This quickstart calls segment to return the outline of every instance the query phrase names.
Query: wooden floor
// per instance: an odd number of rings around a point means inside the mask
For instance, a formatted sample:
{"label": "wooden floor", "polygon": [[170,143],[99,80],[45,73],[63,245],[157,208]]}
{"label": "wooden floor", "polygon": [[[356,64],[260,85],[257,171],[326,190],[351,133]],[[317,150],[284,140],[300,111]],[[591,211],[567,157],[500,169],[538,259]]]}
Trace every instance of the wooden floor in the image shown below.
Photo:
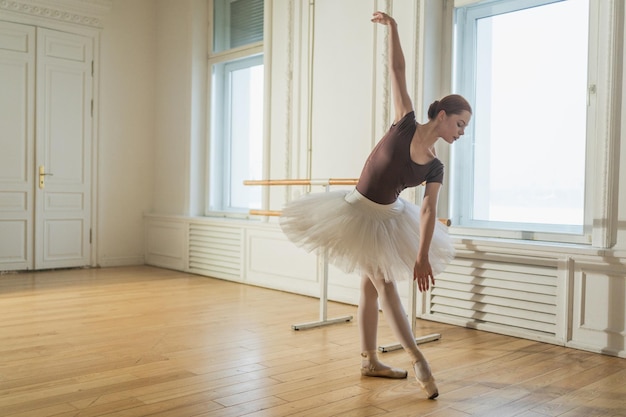
{"label": "wooden floor", "polygon": [[[317,320],[319,303],[316,299],[150,267],[137,267],[10,274],[0,275],[0,417],[35,416],[173,416],[441,416],[449,417],[472,416],[626,416],[626,360],[540,343],[424,321],[419,334],[442,333],[442,340],[421,345],[437,377],[441,394],[436,401],[427,400],[411,376],[406,381],[361,377],[357,326],[355,321],[316,329],[292,331],[291,324]],[[386,362],[403,368],[411,367],[403,350],[381,354]],[[331,303],[328,315],[356,315],[356,307]],[[394,343],[386,323],[380,320],[380,344]]]}

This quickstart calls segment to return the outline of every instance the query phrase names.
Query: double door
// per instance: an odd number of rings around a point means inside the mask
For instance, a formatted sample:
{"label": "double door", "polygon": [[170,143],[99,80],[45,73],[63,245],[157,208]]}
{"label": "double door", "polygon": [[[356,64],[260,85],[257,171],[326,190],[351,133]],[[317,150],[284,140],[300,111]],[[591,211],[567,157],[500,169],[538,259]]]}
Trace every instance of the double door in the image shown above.
{"label": "double door", "polygon": [[92,197],[91,182],[93,90],[93,41],[91,37],[9,22],[0,21],[0,271],[59,268],[85,266],[91,264],[91,211]]}

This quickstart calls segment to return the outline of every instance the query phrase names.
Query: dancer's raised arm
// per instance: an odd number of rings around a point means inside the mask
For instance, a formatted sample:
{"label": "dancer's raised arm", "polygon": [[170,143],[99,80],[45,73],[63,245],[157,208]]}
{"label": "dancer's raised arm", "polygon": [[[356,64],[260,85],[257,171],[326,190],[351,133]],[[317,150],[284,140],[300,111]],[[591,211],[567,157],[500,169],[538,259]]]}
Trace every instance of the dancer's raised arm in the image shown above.
{"label": "dancer's raised arm", "polygon": [[387,26],[389,31],[389,42],[388,46],[389,66],[391,77],[392,93],[394,102],[395,114],[394,123],[398,121],[409,112],[413,110],[413,105],[406,86],[406,67],[405,60],[401,46],[396,22],[391,16],[379,11],[373,14],[372,22],[382,24]]}

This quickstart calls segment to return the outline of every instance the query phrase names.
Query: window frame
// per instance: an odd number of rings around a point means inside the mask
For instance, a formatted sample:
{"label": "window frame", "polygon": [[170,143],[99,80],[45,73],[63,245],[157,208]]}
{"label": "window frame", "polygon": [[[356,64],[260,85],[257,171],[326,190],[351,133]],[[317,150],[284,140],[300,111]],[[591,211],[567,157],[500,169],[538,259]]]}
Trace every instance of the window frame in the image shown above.
{"label": "window frame", "polygon": [[231,213],[247,213],[249,209],[232,205],[233,197],[231,185],[233,169],[231,163],[233,155],[232,118],[232,72],[256,66],[263,65],[263,56],[258,54],[235,60],[230,60],[215,64],[216,70],[219,74],[215,76],[221,91],[217,94],[223,106],[214,107],[216,114],[215,118],[221,121],[214,126],[213,136],[230,138],[229,142],[223,141],[216,141],[213,157],[211,161],[212,168],[224,175],[223,180],[219,182],[219,189],[211,190],[212,204],[221,207],[223,211]]}
{"label": "window frame", "polygon": [[[262,166],[265,171],[267,156],[266,146],[267,128],[267,110],[268,98],[267,85],[268,73],[266,60],[267,56],[265,48],[268,31],[268,8],[266,3],[264,9],[264,40],[233,48],[214,52],[214,0],[207,0],[209,13],[208,49],[207,112],[207,126],[206,183],[208,188],[206,194],[204,215],[213,217],[217,216],[222,217],[244,218],[248,217],[248,210],[238,208],[228,209],[229,193],[228,186],[230,178],[224,178],[224,173],[230,172],[230,168],[224,166],[229,162],[221,158],[227,152],[225,148],[227,144],[225,140],[216,140],[217,137],[224,134],[223,129],[224,125],[214,126],[212,122],[214,109],[225,108],[214,103],[214,92],[223,97],[225,93],[225,89],[213,83],[213,66],[222,64],[226,65],[249,59],[262,59],[265,73],[264,88],[264,100],[263,118],[264,122]],[[222,112],[218,118],[223,122],[226,115]],[[214,181],[215,178],[222,178],[222,181]],[[223,27],[220,31],[224,32]]]}
{"label": "window frame", "polygon": [[[488,226],[479,222],[470,227],[459,224],[458,210],[454,210],[456,204],[468,204],[468,195],[471,191],[452,175],[450,191],[450,211],[453,222],[452,233],[480,238],[504,238],[508,239],[581,244],[604,248],[614,246],[616,239],[617,210],[616,206],[619,157],[615,151],[619,143],[619,114],[615,113],[621,99],[621,88],[620,65],[623,52],[620,45],[620,37],[623,27],[623,5],[614,0],[604,1],[590,0],[588,87],[588,108],[585,201],[585,221],[582,234],[558,233],[535,231],[511,230]],[[454,87],[462,85],[460,77],[474,77],[473,69],[464,68],[457,71],[454,67],[471,48],[457,45],[459,11],[464,7],[477,5],[487,7],[495,7],[496,0],[481,1],[469,0],[456,0],[449,12],[452,37],[452,59],[451,80]],[[451,158],[451,171],[467,170],[468,158]],[[526,4],[548,4],[561,0],[525,0]],[[471,103],[474,96],[472,90],[464,91],[460,87],[458,93],[466,95]]]}

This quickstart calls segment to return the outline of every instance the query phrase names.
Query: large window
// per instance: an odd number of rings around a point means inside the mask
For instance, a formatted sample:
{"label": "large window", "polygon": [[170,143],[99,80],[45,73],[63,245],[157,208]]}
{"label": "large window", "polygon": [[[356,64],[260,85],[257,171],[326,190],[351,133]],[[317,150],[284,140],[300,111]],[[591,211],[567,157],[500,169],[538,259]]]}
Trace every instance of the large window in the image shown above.
{"label": "large window", "polygon": [[586,243],[590,241],[591,217],[588,176],[590,168],[588,150],[591,143],[588,126],[591,120],[588,108],[589,12],[589,0],[499,0],[474,4],[456,9],[456,89],[470,100],[474,108],[474,116],[465,137],[452,147],[453,174],[452,219],[457,226],[468,228],[477,235]]}
{"label": "large window", "polygon": [[260,179],[262,174],[263,148],[263,111],[264,82],[263,47],[263,0],[212,0],[213,43],[209,58],[211,72],[210,88],[211,92],[209,196],[209,212],[232,213],[243,213],[261,206],[261,190],[257,187],[245,187],[242,182],[247,179]]}

